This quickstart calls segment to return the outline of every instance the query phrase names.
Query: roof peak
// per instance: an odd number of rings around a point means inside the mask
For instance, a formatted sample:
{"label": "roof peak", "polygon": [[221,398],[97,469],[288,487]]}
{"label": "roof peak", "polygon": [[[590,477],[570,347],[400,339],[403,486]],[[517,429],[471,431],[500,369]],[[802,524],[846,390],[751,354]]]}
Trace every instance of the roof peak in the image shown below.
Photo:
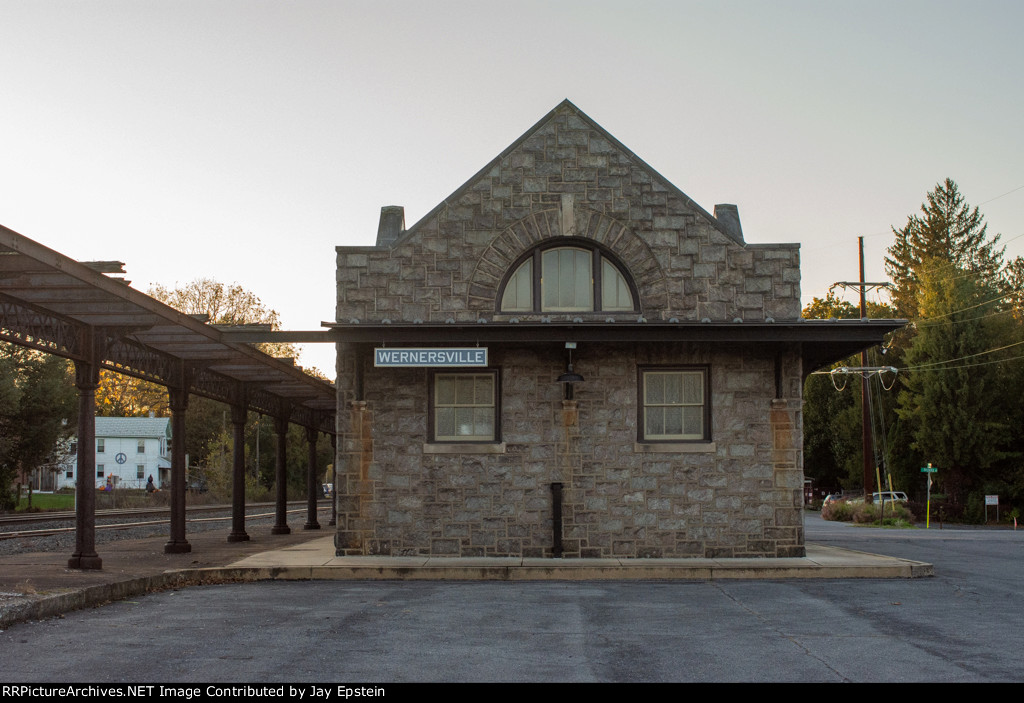
{"label": "roof peak", "polygon": [[564,98],[539,120],[529,128],[500,153],[489,161],[458,188],[407,229],[403,229],[394,239],[378,237],[378,245],[394,246],[417,231],[421,224],[428,221],[458,199],[498,164],[544,128],[552,120],[568,112],[585,123],[588,128],[593,130],[613,148],[618,150],[684,200],[693,211],[704,217],[709,224],[736,243],[745,245],[737,211],[734,205],[724,207],[723,212],[726,216],[721,220],[701,206],[611,134],[568,98]]}

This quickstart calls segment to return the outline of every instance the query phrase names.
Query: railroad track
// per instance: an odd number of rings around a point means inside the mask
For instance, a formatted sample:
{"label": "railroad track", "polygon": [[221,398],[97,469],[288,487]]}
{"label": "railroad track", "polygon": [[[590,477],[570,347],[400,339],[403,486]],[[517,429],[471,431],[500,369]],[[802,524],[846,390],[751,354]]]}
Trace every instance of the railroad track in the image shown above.
{"label": "railroad track", "polygon": [[[75,519],[75,511],[48,511],[44,512],[20,513],[0,515],[0,526],[10,524],[25,524],[35,522],[45,522]],[[170,510],[169,506],[156,507],[104,509],[95,511],[97,519],[104,518],[109,518],[167,514]],[[210,505],[190,505],[186,506],[187,513],[231,510],[231,504],[214,504]],[[247,509],[274,506],[273,502],[246,503]],[[289,501],[287,505],[306,505],[306,500],[299,501]],[[329,501],[319,500],[318,505],[330,505]]]}
{"label": "railroad track", "polygon": [[[143,509],[105,510],[96,512],[96,530],[112,530],[170,524],[169,508],[156,509],[142,508]],[[6,525],[28,524],[35,522],[73,522],[76,514],[65,512],[34,513],[27,519],[21,516],[0,516],[0,541],[10,539],[40,537],[72,532],[76,529],[74,525],[31,530],[8,530]],[[189,507],[186,516],[186,523],[228,521],[232,519],[230,505],[214,505]],[[248,512],[274,506],[273,502],[247,505],[246,520],[276,516],[276,511],[262,512]],[[293,507],[287,510],[288,514],[303,513],[307,510],[305,501],[292,501],[288,504]],[[106,520],[116,520],[132,517],[144,518],[148,516],[155,517],[159,519],[124,522],[102,522]],[[318,501],[318,512],[330,507],[329,502]],[[213,512],[223,512],[228,514],[215,516],[200,516]]]}

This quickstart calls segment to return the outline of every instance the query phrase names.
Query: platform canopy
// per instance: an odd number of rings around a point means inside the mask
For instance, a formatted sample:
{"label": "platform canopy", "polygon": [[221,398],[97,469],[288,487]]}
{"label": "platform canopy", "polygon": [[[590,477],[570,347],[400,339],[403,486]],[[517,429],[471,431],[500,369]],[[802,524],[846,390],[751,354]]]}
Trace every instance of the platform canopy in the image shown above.
{"label": "platform canopy", "polygon": [[122,262],[78,262],[0,225],[0,339],[76,361],[93,361],[105,369],[175,388],[268,415],[287,418],[289,422],[334,435],[335,391],[333,384],[307,375],[290,360],[276,359],[245,343],[227,340],[225,331],[200,319],[182,313],[134,289],[122,277]]}

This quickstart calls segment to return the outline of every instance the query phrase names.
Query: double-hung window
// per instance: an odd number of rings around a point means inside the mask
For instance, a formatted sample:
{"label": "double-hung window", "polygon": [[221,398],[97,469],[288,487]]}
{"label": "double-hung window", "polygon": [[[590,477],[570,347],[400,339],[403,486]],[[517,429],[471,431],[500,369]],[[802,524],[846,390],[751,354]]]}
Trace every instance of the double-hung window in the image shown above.
{"label": "double-hung window", "polygon": [[498,391],[498,371],[494,369],[476,372],[434,372],[431,381],[431,404],[432,416],[431,440],[435,442],[495,442],[500,441]]}
{"label": "double-hung window", "polygon": [[640,413],[639,424],[641,441],[710,441],[710,420],[708,396],[708,369],[701,367],[684,368],[645,368],[640,370]]}

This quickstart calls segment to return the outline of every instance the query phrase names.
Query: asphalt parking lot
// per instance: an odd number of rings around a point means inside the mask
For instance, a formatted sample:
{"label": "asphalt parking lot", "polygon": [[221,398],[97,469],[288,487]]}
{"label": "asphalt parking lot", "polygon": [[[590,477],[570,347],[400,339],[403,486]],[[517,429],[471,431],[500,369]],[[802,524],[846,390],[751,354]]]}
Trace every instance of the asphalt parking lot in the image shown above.
{"label": "asphalt parking lot", "polygon": [[152,594],[49,620],[15,625],[0,634],[5,676],[10,681],[196,682],[643,681],[880,681],[1017,681],[1024,678],[1024,661],[1015,645],[1024,624],[1024,530],[878,530],[828,523],[808,514],[808,541],[934,563],[936,576],[922,579],[638,582],[435,582],[353,581],[271,582],[189,588]]}

